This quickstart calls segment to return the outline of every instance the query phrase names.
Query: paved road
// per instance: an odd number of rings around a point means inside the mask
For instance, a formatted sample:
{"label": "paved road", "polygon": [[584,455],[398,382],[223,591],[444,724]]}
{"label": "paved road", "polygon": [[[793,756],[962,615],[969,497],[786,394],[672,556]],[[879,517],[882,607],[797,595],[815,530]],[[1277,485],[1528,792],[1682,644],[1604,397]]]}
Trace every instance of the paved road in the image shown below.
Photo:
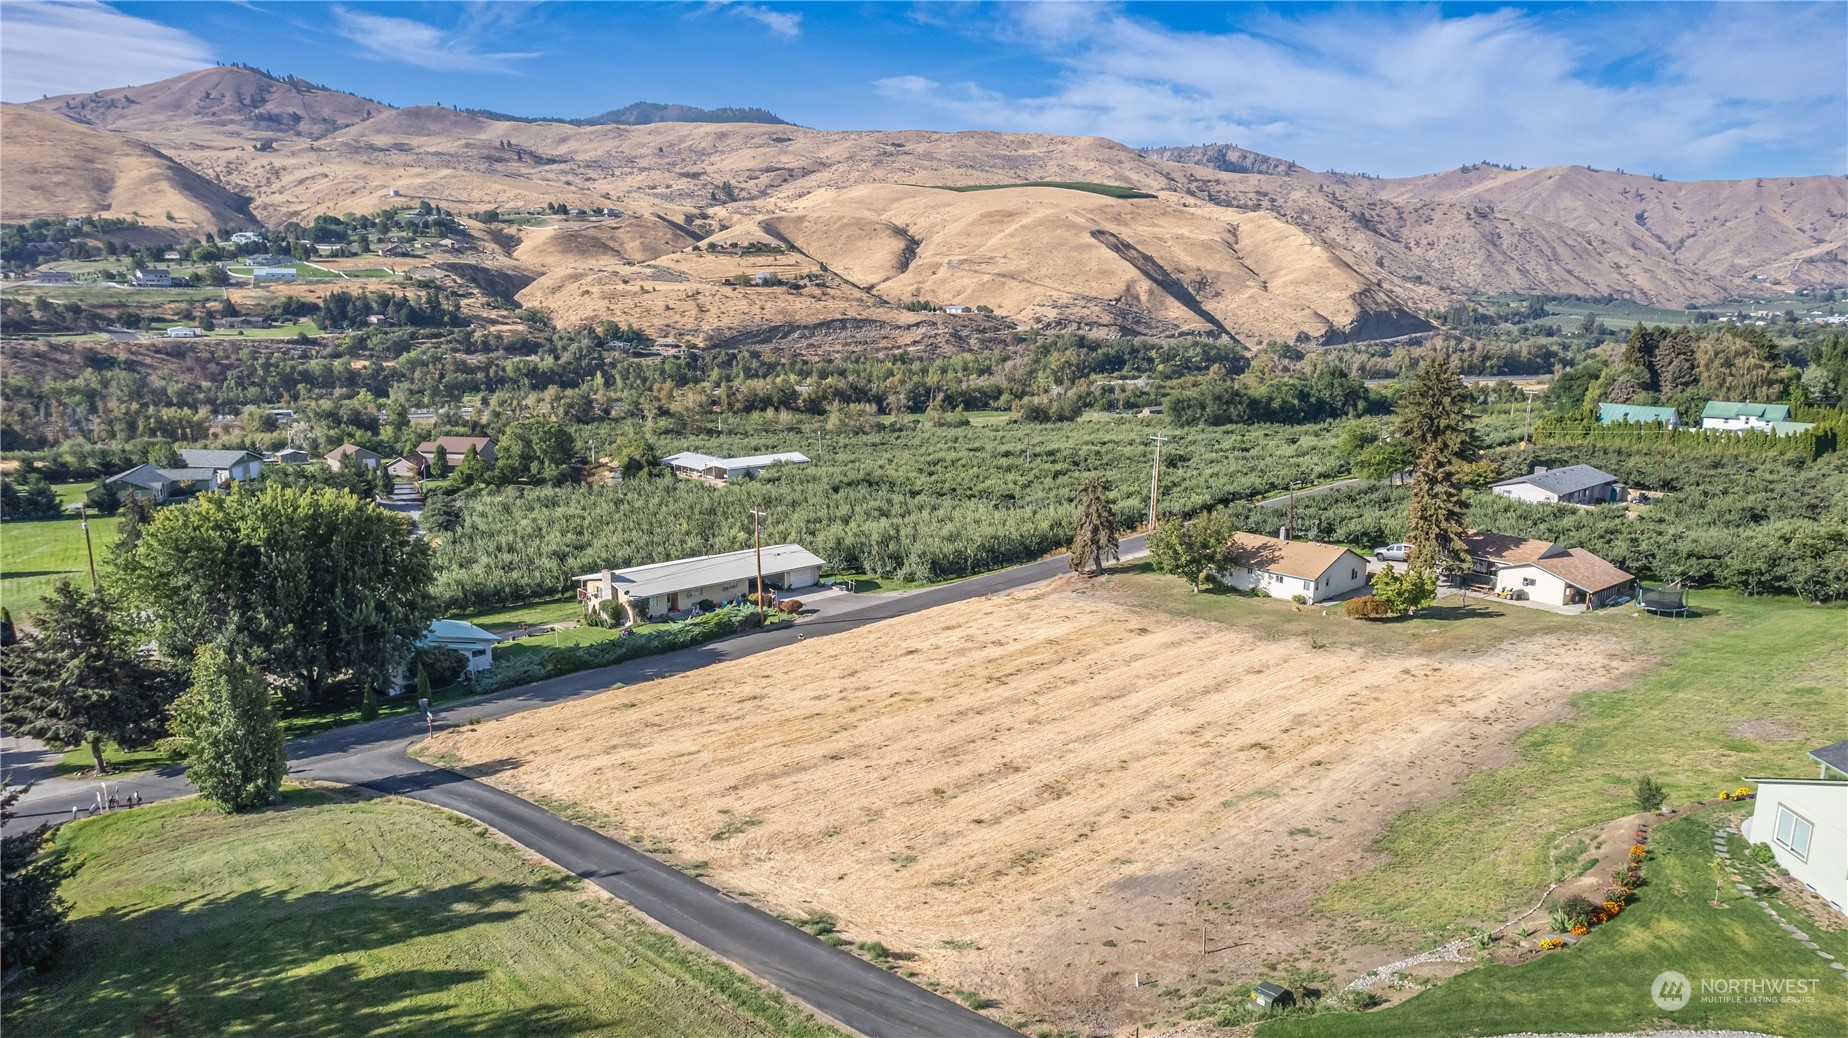
{"label": "paved road", "polygon": [[[1369,480],[1352,478],[1333,483],[1301,489],[1294,493],[1298,497],[1324,494],[1338,490],[1367,485]],[[1258,502],[1260,507],[1280,507],[1286,505],[1292,496],[1286,493]]]}
{"label": "paved road", "polygon": [[[403,752],[423,735],[423,724],[408,717],[396,717],[295,739],[289,744],[290,772],[299,777],[363,786],[428,802],[466,814],[621,898],[670,929],[740,965],[835,1020],[874,1038],[921,1035],[963,1036],[1015,1034],[995,1022],[837,949],[597,832],[570,823],[526,801],[456,773],[413,759]],[[940,606],[1019,589],[1070,572],[1066,558],[1060,556],[950,584],[892,595],[827,597],[812,617],[671,653],[556,678],[442,708],[436,724],[453,727],[469,718],[493,719],[594,693],[618,683],[631,684],[682,673]],[[36,784],[19,803],[16,825],[69,819],[73,808],[87,808],[100,784],[53,779]],[[170,768],[111,781],[111,792],[139,792],[147,802],[178,797],[192,792],[178,768]],[[1144,536],[1123,538],[1121,552],[1128,559],[1145,552]]]}

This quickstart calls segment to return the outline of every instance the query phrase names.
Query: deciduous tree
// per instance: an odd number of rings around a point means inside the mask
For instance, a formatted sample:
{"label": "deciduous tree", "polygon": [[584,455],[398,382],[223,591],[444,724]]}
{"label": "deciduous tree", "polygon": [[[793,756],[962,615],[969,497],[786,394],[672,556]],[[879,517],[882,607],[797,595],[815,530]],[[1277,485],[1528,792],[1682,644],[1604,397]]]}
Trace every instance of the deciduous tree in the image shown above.
{"label": "deciduous tree", "polygon": [[1197,593],[1213,572],[1226,567],[1231,562],[1233,526],[1224,512],[1215,510],[1186,523],[1174,522],[1158,528],[1149,538],[1150,555],[1156,571],[1185,577]]}
{"label": "deciduous tree", "polygon": [[213,645],[199,648],[192,665],[193,685],[173,704],[173,731],[188,762],[187,778],[205,799],[229,813],[264,806],[274,801],[287,768],[282,731],[272,709],[267,683],[256,670]]}
{"label": "deciduous tree", "polygon": [[1372,580],[1372,595],[1394,615],[1406,615],[1433,603],[1436,597],[1437,577],[1432,570],[1420,568],[1409,568],[1401,573],[1388,563]]}

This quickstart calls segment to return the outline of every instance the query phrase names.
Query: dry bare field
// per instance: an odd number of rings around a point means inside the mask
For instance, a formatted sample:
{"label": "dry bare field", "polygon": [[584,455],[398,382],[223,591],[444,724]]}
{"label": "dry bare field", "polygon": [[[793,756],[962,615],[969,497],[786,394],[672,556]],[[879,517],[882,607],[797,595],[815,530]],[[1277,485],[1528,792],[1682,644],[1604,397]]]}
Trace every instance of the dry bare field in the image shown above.
{"label": "dry bare field", "polygon": [[1146,609],[1107,582],[1073,583],[951,607],[440,736],[432,750],[481,769],[491,782],[543,802],[571,801],[615,833],[791,918],[828,911],[852,940],[880,940],[923,978],[996,999],[999,1015],[1091,1031],[1117,1027],[1160,1007],[1159,991],[1201,983],[1206,973],[1248,979],[1261,963],[1319,949],[1329,967],[1347,973],[1390,959],[1404,934],[1336,930],[1308,910],[1318,892],[1381,862],[1369,844],[1395,814],[1449,796],[1470,771],[1502,761],[1517,731],[1559,712],[1571,694],[1624,679],[1627,655],[1598,643],[1609,635],[1557,616],[1522,616],[1486,639],[1438,638],[1408,652],[1345,638],[1324,641],[1269,625],[1231,626]]}

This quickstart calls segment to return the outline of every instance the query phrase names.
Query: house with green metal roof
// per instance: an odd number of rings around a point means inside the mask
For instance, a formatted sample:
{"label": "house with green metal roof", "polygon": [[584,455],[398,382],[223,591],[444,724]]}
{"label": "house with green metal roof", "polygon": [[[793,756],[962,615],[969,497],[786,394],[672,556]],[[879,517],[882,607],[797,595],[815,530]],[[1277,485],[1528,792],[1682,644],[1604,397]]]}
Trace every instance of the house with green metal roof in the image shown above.
{"label": "house with green metal roof", "polygon": [[1627,404],[1604,402],[1599,404],[1598,421],[1605,425],[1628,423],[1651,424],[1661,424],[1671,429],[1680,428],[1680,419],[1674,407]]}
{"label": "house with green metal roof", "polygon": [[1792,422],[1789,404],[1749,403],[1725,401],[1710,401],[1704,408],[1702,414],[1702,429],[1727,431],[1755,431],[1772,432],[1781,436],[1803,431],[1809,428],[1811,423]]}

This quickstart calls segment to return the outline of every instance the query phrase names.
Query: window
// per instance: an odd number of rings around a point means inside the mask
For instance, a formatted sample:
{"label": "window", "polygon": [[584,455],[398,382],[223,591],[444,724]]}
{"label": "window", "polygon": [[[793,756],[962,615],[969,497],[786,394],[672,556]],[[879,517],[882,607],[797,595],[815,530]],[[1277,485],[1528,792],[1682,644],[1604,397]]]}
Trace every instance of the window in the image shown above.
{"label": "window", "polygon": [[1358,579],[1358,569],[1351,567],[1350,572],[1350,579]]}
{"label": "window", "polygon": [[1778,807],[1774,837],[1775,842],[1788,850],[1800,860],[1807,861],[1814,825],[1808,820],[1796,814],[1780,803]]}
{"label": "window", "polygon": [[484,649],[476,649],[471,651],[471,657],[476,658],[480,658],[485,656],[487,651]]}
{"label": "window", "polygon": [[1522,578],[1522,586],[1529,587],[1537,586],[1537,580],[1534,578]]}

